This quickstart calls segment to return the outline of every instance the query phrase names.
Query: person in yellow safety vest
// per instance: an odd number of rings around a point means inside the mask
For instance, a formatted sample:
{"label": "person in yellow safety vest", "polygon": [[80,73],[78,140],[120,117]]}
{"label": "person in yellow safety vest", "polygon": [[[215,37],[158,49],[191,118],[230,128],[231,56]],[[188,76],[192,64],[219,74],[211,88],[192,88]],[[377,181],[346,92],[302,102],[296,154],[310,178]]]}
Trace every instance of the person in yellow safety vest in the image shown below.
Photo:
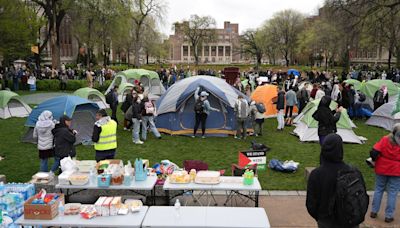
{"label": "person in yellow safety vest", "polygon": [[92,140],[94,143],[94,147],[96,151],[96,161],[98,162],[102,160],[110,159],[114,159],[116,151],[117,145],[117,123],[109,117],[104,109],[99,109],[96,114],[96,121],[93,129]]}

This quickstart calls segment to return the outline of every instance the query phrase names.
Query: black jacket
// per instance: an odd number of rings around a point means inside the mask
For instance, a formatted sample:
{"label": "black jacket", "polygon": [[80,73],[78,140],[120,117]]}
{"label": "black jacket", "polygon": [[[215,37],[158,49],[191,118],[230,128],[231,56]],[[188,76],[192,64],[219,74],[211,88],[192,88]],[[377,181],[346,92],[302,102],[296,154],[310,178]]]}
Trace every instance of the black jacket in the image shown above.
{"label": "black jacket", "polygon": [[133,100],[132,94],[127,94],[125,98],[125,100],[122,104],[121,106],[121,110],[125,113],[129,108],[132,104],[132,100]]}
{"label": "black jacket", "polygon": [[339,121],[341,113],[335,113],[335,111],[331,111],[330,107],[331,99],[329,96],[324,96],[321,100],[318,107],[317,111],[313,114],[313,118],[318,121],[318,135],[321,136],[325,136],[331,133],[336,133],[337,131],[336,123]]}
{"label": "black jacket", "polygon": [[55,156],[60,158],[64,158],[69,156],[74,157],[76,156],[76,153],[74,144],[76,140],[75,134],[65,125],[65,120],[61,117],[60,122],[60,123],[56,125],[52,132],[54,136],[54,146]]}
{"label": "black jacket", "polygon": [[335,221],[333,211],[333,202],[336,191],[336,179],[339,170],[350,168],[343,161],[343,151],[342,140],[339,135],[333,134],[329,134],[325,139],[321,149],[321,164],[319,167],[312,171],[309,177],[307,187],[307,191],[306,206],[309,213],[316,221],[323,221],[330,224],[335,225]]}
{"label": "black jacket", "polygon": [[142,104],[135,101],[135,102],[132,103],[132,118],[139,119],[141,119],[142,115],[142,108],[143,108]]}
{"label": "black jacket", "polygon": [[281,110],[285,109],[285,92],[283,91],[279,91],[277,96],[277,100],[276,104],[277,110]]}

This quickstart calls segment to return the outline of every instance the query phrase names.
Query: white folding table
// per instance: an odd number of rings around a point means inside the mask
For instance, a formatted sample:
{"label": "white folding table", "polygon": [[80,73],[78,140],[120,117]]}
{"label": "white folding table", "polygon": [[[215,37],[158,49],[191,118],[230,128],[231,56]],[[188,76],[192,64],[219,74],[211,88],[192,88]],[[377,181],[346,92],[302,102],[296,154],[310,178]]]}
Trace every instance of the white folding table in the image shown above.
{"label": "white folding table", "polygon": [[168,207],[152,206],[148,211],[142,224],[142,228],[173,228],[171,227],[180,228],[184,227],[187,228],[269,228],[270,226],[266,211],[262,208],[243,208],[237,207],[233,208],[229,207],[181,207],[178,212],[173,206]]}
{"label": "white folding table", "polygon": [[[60,189],[61,193],[63,193],[63,190],[66,190],[65,194],[65,198],[67,202],[69,197],[69,196],[73,195],[82,191],[91,190],[127,190],[143,196],[145,196],[143,194],[138,192],[139,191],[150,191],[152,199],[153,205],[155,204],[155,185],[157,181],[157,176],[148,176],[146,180],[144,181],[136,181],[133,179],[130,186],[120,185],[112,185],[108,187],[101,187],[97,186],[97,183],[89,183],[85,185],[80,186],[76,185],[62,185],[58,184],[54,187],[57,189]],[[70,190],[74,191],[71,194]]]}
{"label": "white folding table", "polygon": [[51,220],[28,220],[23,218],[23,216],[18,219],[15,223],[21,226],[39,226],[37,227],[45,226],[68,227],[111,227],[134,228],[140,228],[143,221],[148,210],[148,206],[143,206],[139,212],[135,213],[130,213],[126,215],[111,216],[103,217],[97,217],[90,219],[83,219],[80,215],[62,216],[58,216]]}
{"label": "white folding table", "polygon": [[[169,203],[176,196],[170,197],[169,191],[173,190],[178,191],[183,191],[187,190],[196,191],[206,191],[210,192],[219,191],[233,191],[236,193],[248,198],[254,202],[256,207],[258,207],[259,196],[259,192],[262,190],[261,186],[257,177],[254,178],[254,183],[251,185],[243,185],[243,177],[227,176],[221,176],[220,179],[221,182],[218,184],[198,184],[194,183],[180,184],[176,184],[170,183],[168,177],[165,182],[163,188],[166,192],[166,196]],[[245,195],[239,192],[242,191],[249,192],[249,195]],[[254,191],[254,197],[250,196]],[[231,197],[230,192],[227,198]]]}

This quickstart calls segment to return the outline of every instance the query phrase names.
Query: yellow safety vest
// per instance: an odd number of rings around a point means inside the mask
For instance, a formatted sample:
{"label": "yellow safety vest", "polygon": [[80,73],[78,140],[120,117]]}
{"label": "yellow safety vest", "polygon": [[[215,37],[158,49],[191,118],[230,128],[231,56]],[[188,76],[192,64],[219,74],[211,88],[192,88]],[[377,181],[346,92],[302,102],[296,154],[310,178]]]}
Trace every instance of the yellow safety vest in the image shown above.
{"label": "yellow safety vest", "polygon": [[99,141],[96,143],[94,145],[95,150],[102,151],[113,149],[117,149],[117,135],[116,137],[117,129],[117,124],[114,120],[110,120],[107,124],[101,126],[101,132],[99,137]]}

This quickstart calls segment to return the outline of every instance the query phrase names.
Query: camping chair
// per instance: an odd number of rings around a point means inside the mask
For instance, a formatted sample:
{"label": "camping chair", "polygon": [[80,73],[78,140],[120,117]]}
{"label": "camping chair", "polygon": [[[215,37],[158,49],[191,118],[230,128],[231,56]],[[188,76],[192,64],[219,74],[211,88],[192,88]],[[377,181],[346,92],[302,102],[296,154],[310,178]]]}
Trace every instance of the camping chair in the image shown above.
{"label": "camping chair", "polygon": [[[233,207],[233,202],[235,202],[237,207],[239,199],[243,204],[248,204],[248,203],[252,198],[253,192],[250,192],[249,195],[245,195],[236,190],[232,190],[228,193],[226,193],[227,197],[226,201],[224,202],[224,206],[227,206],[229,202]],[[242,176],[245,172],[247,170],[253,170],[253,171],[256,177],[257,175],[257,164],[250,165],[249,167],[242,167],[236,164],[232,164],[231,168],[232,170],[232,176]]]}
{"label": "camping chair", "polygon": [[[196,172],[200,171],[204,171],[208,170],[208,164],[202,161],[198,160],[185,160],[183,164],[184,170],[186,170],[188,172],[193,169],[197,171]],[[203,196],[206,196],[207,199],[209,199],[210,196],[214,202],[214,205],[217,206],[217,203],[215,198],[212,192],[208,191],[200,191],[197,197],[192,193],[194,192],[193,190],[189,190],[184,193],[184,195],[190,195],[192,198],[194,203],[198,203],[202,206],[203,206],[200,200]],[[208,200],[208,206],[210,204],[210,200]],[[188,201],[186,201],[185,204],[186,207]]]}

